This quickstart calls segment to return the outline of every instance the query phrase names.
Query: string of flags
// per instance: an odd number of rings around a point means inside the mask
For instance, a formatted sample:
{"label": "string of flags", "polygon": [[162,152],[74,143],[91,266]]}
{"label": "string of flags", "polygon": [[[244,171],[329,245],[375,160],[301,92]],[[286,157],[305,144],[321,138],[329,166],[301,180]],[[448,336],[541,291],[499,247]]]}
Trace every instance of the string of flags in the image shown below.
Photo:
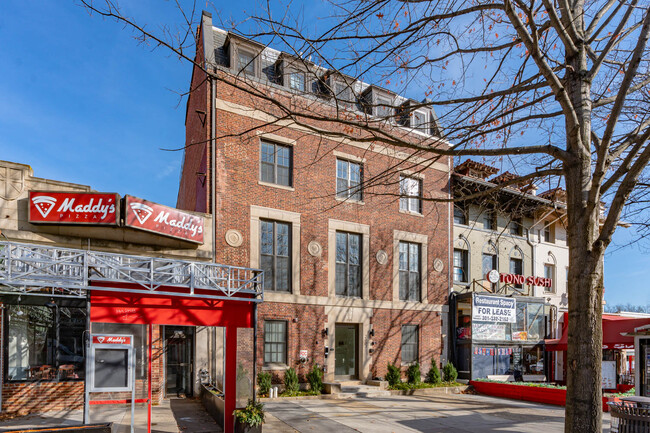
{"label": "string of flags", "polygon": [[497,356],[504,355],[510,355],[514,352],[512,348],[488,348],[474,347],[474,354],[477,355],[492,356],[499,355]]}

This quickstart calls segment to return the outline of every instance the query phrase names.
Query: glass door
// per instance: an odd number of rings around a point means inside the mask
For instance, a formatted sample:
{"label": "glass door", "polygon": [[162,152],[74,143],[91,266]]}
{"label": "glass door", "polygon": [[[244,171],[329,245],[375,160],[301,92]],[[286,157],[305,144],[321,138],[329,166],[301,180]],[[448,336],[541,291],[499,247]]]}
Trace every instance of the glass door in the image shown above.
{"label": "glass door", "polygon": [[166,376],[166,396],[170,397],[174,396],[179,397],[191,396],[193,391],[192,370],[192,364],[194,344],[194,328],[183,326],[165,326],[164,330],[165,346]]}
{"label": "glass door", "polygon": [[358,379],[357,356],[357,325],[337,324],[335,327],[335,348],[334,352],[335,358],[335,376],[337,380]]}

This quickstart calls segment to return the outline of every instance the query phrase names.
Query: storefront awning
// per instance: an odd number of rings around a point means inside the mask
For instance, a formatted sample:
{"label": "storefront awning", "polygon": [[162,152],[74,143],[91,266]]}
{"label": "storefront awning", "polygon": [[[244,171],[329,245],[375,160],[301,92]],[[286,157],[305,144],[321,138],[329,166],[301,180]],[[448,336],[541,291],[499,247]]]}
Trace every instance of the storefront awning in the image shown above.
{"label": "storefront awning", "polygon": [[[605,314],[602,316],[603,336],[603,349],[634,349],[634,336],[620,335],[633,332],[635,328],[650,324],[650,318],[632,318]],[[545,340],[545,346],[547,351],[566,351],[568,338],[568,314],[564,312],[564,320],[561,339],[549,339]]]}

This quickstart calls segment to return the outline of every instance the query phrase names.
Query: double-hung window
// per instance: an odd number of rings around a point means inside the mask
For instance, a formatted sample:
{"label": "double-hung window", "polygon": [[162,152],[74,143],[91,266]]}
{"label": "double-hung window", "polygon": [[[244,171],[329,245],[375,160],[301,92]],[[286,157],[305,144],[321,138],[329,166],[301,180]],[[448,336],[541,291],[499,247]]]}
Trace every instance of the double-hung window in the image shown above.
{"label": "double-hung window", "polygon": [[544,242],[549,243],[554,243],[554,241],[552,229],[551,224],[549,224],[543,228],[543,238]]}
{"label": "double-hung window", "polygon": [[362,179],[362,165],[360,164],[341,159],[337,159],[336,181],[337,189],[337,197],[360,201],[362,200],[362,193],[361,189]]}
{"label": "double-hung window", "polygon": [[418,302],[420,301],[421,272],[420,256],[421,252],[421,245],[417,243],[399,241],[399,296],[400,300]]}
{"label": "double-hung window", "polygon": [[305,74],[300,72],[294,72],[289,75],[289,87],[294,90],[297,90],[303,92],[305,91]]}
{"label": "double-hung window", "polygon": [[421,131],[426,132],[427,128],[426,125],[426,121],[427,117],[425,113],[417,111],[413,113],[412,118],[412,127]]}
{"label": "double-hung window", "polygon": [[375,110],[377,116],[383,119],[390,119],[394,117],[394,110],[391,101],[387,99],[383,98],[377,98],[377,104]]}
{"label": "double-hung window", "polygon": [[544,277],[551,280],[551,287],[544,287],[544,291],[547,292],[555,292],[555,265],[551,264],[544,264]]}
{"label": "double-hung window", "polygon": [[454,204],[454,224],[456,224],[467,225],[467,214],[466,210],[464,206],[460,204],[456,204],[455,206]]}
{"label": "double-hung window", "polygon": [[237,55],[237,71],[242,72],[247,75],[255,76],[255,55],[252,53],[238,48]]}
{"label": "double-hung window", "polygon": [[291,186],[292,182],[292,148],[289,146],[285,146],[273,143],[262,141],[260,155],[260,181],[285,186]]}
{"label": "double-hung window", "polygon": [[[516,275],[523,275],[523,263],[522,259],[518,258],[510,258],[510,273]],[[514,287],[521,289],[523,285],[519,284],[515,284]]]}
{"label": "double-hung window", "polygon": [[523,234],[523,228],[522,219],[520,218],[515,218],[510,221],[510,234],[513,235],[518,236],[522,236]]}
{"label": "double-hung window", "polygon": [[417,213],[422,213],[422,180],[414,177],[400,176],[400,210]]}
{"label": "double-hung window", "polygon": [[468,254],[467,250],[459,249],[454,249],[453,256],[453,274],[454,282],[460,283],[464,283],[468,282]]}
{"label": "double-hung window", "polygon": [[484,213],[483,219],[484,223],[484,229],[489,230],[496,230],[497,226],[496,217],[494,211],[489,211],[489,210]]}
{"label": "double-hung window", "polygon": [[359,234],[336,231],[336,268],[335,273],[336,293],[338,296],[355,297],[361,297],[362,269],[361,262],[362,257],[361,244],[362,236]]}
{"label": "double-hung window", "polygon": [[402,364],[417,362],[419,358],[419,330],[417,325],[402,325],[401,352],[401,358]]}
{"label": "double-hung window", "polygon": [[287,344],[287,321],[269,320],[265,320],[264,325],[264,360],[265,364],[277,363],[286,364]]}
{"label": "double-hung window", "polygon": [[260,232],[261,236],[260,243],[260,258],[261,268],[264,272],[264,289],[277,291],[290,292],[292,275],[291,268],[291,224],[277,221],[260,220]]}

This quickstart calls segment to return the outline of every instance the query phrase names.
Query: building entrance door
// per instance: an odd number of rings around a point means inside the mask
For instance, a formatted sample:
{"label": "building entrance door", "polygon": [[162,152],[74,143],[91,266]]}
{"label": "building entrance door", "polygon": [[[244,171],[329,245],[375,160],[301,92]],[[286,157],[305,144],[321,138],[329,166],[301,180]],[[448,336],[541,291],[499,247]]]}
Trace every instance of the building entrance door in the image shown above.
{"label": "building entrance door", "polygon": [[194,346],[194,327],[184,326],[164,326],[164,343],[166,367],[166,396],[169,397],[175,396],[179,397],[192,395],[193,389],[192,371]]}
{"label": "building entrance door", "polygon": [[335,327],[335,376],[337,380],[341,380],[358,379],[358,374],[357,338],[357,326],[348,324],[337,324]]}

